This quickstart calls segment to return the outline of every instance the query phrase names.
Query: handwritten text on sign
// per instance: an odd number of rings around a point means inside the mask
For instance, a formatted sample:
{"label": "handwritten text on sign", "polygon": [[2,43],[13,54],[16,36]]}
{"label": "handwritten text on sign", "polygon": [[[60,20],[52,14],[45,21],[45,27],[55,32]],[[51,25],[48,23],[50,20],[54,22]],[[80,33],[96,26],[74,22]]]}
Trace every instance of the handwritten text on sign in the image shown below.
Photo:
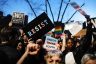
{"label": "handwritten text on sign", "polygon": [[46,36],[45,45],[44,43],[44,48],[50,50],[56,50],[57,48],[56,44],[58,43],[58,40],[52,37],[48,36]]}

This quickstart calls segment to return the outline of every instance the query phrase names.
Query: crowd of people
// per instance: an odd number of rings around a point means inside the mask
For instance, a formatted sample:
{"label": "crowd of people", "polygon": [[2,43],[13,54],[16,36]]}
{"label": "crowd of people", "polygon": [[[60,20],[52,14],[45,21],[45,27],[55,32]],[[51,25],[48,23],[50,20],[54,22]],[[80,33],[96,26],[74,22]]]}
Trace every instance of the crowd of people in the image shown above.
{"label": "crowd of people", "polygon": [[[24,32],[22,28],[17,28],[15,25],[15,27],[10,24],[6,27],[3,27],[0,31],[0,64],[96,64],[96,42],[95,38],[92,42],[92,24],[89,20],[88,22],[86,35],[78,39],[74,37],[67,37],[69,36],[65,33],[62,33],[62,35],[63,36],[59,37],[58,42],[56,45],[58,47],[57,50],[47,50],[43,48],[44,43],[45,39],[46,38],[42,37],[39,39],[38,39],[35,41],[30,38],[27,37]],[[51,36],[54,37],[55,39],[55,36]]]}

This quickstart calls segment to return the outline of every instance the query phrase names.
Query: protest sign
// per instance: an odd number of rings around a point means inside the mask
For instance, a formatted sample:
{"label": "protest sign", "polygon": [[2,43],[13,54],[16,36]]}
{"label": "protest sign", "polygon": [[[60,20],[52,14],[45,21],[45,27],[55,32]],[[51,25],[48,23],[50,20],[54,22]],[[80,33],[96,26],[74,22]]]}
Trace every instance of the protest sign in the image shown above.
{"label": "protest sign", "polygon": [[45,42],[43,47],[48,50],[56,50],[57,48],[56,44],[58,43],[58,40],[52,37],[48,36],[46,36]]}
{"label": "protest sign", "polygon": [[12,23],[18,25],[22,25],[23,26],[24,25],[25,17],[24,13],[14,12],[13,11],[12,19]]}
{"label": "protest sign", "polygon": [[77,33],[73,36],[79,37],[82,37],[86,35],[86,33],[87,29],[83,29],[81,30]]}
{"label": "protest sign", "polygon": [[79,32],[82,28],[82,25],[77,24],[79,23],[74,23],[73,27],[70,29],[68,30],[71,32],[72,36],[73,36]]}
{"label": "protest sign", "polygon": [[23,29],[26,35],[30,38],[32,38],[32,40],[37,40],[37,39],[42,37],[43,36],[52,29],[54,28],[54,25],[48,17],[46,13],[45,12],[43,13],[34,19],[34,20],[27,24],[28,25],[23,28]]}
{"label": "protest sign", "polygon": [[86,11],[83,11],[79,5],[75,2],[72,2],[70,3],[72,7],[82,14],[84,16],[88,15],[84,12]]}

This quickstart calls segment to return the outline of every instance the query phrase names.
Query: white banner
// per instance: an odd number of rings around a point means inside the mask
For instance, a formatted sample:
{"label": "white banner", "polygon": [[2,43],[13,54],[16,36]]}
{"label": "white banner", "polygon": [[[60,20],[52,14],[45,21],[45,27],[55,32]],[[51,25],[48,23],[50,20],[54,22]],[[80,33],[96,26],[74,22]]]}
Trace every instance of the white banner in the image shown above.
{"label": "white banner", "polygon": [[79,23],[74,23],[74,24],[71,29],[68,30],[71,32],[72,36],[76,35],[82,28],[82,25],[77,24]]}

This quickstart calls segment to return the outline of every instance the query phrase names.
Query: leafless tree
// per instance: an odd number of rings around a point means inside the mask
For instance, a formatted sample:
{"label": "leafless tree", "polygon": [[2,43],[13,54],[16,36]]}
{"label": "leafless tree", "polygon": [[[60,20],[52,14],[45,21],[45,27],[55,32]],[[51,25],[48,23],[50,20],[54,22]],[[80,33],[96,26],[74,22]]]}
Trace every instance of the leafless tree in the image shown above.
{"label": "leafless tree", "polygon": [[4,12],[3,6],[4,7],[5,5],[9,5],[7,4],[8,0],[0,0],[0,11],[3,11]]}
{"label": "leafless tree", "polygon": [[[25,0],[26,2],[27,4],[28,2],[28,6],[29,4],[31,11],[32,9],[32,12],[28,12],[33,15],[33,12],[36,17],[38,13],[39,14],[40,11],[45,11],[44,8],[44,3],[40,2],[42,0],[34,0],[36,1],[29,0]],[[43,1],[44,1],[45,0],[43,0]]]}

